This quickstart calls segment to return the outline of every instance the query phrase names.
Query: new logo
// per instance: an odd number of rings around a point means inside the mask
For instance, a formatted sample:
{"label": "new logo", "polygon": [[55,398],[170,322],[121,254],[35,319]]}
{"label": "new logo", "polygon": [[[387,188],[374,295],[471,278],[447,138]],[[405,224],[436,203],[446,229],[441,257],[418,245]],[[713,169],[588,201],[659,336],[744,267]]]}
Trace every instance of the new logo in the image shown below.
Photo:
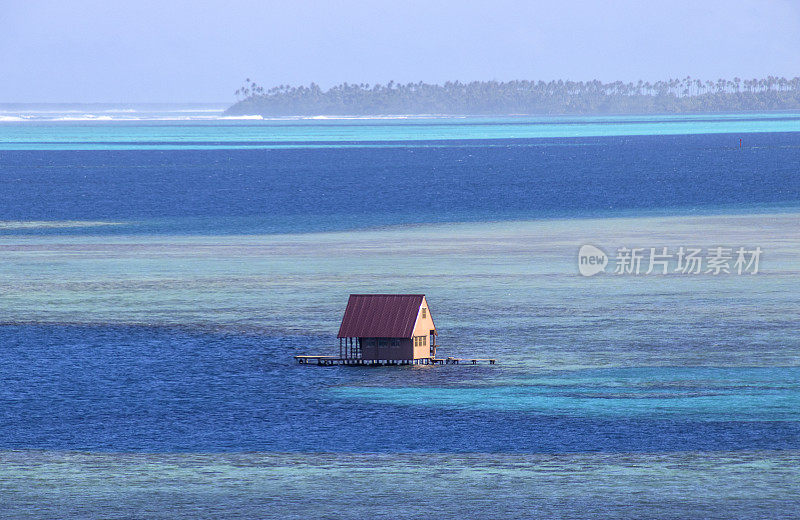
{"label": "new logo", "polygon": [[604,251],[592,245],[584,245],[579,249],[578,256],[578,261],[579,271],[581,275],[588,277],[604,271],[608,263],[608,257]]}

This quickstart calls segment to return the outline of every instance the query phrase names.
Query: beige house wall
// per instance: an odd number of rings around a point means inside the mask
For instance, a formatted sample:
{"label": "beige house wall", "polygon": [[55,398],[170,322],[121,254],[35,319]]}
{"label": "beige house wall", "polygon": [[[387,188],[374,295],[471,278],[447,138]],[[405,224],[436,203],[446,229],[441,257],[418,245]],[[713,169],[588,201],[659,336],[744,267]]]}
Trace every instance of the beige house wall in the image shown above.
{"label": "beige house wall", "polygon": [[[429,337],[430,331],[435,329],[434,323],[431,317],[430,308],[429,308],[425,297],[423,297],[422,303],[418,312],[417,318],[413,334],[415,336],[425,336],[425,345],[414,347],[414,359],[425,358],[430,357],[430,339]],[[425,318],[422,318],[422,309],[426,309]],[[411,345],[413,346],[413,339]]]}

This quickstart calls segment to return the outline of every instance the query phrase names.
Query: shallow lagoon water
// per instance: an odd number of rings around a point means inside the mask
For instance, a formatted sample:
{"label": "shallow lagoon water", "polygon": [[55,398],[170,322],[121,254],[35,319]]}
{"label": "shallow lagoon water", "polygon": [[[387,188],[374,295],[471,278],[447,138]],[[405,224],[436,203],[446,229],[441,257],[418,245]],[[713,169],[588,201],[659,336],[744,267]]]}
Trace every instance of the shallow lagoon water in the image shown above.
{"label": "shallow lagoon water", "polygon": [[[798,342],[795,318],[800,300],[794,289],[800,262],[794,237],[800,217],[794,213],[760,215],[581,219],[416,226],[349,232],[223,237],[183,236],[48,236],[8,237],[0,253],[5,323],[128,324],[207,327],[326,338],[322,350],[331,348],[348,292],[411,292],[423,287],[435,305],[442,343],[453,356],[500,357],[505,363],[545,369],[650,365],[772,366],[797,364]],[[612,250],[621,246],[662,247],[731,245],[759,246],[765,251],[758,275],[714,275],[622,276],[609,273],[587,279],[577,273],[577,250],[587,242]]]}
{"label": "shallow lagoon water", "polygon": [[423,455],[329,454],[314,455],[249,453],[237,454],[94,454],[67,452],[0,452],[0,462],[6,471],[0,481],[6,494],[6,516],[24,516],[35,510],[38,516],[84,518],[160,518],[190,517],[237,519],[258,518],[426,518],[529,518],[533,517],[606,518],[795,518],[799,490],[795,468],[800,462],[799,452],[748,451],[744,452],[691,453],[522,455],[492,454],[427,454]]}
{"label": "shallow lagoon water", "polygon": [[[459,210],[438,193],[416,223],[394,213],[335,211],[357,183],[344,190],[318,192],[320,205],[297,205],[294,217],[281,221],[276,210],[253,215],[226,203],[255,193],[278,205],[293,199],[289,183],[267,181],[255,187],[232,181],[264,165],[252,152],[227,150],[213,167],[223,172],[213,190],[202,190],[203,168],[196,156],[82,155],[89,152],[5,152],[2,172],[20,190],[5,196],[0,226],[0,517],[794,517],[800,503],[800,484],[794,470],[800,450],[796,134],[750,134],[759,144],[739,156],[735,134],[600,143],[633,156],[651,148],[646,164],[585,156],[580,143],[542,140],[552,156],[543,164],[535,146],[517,149],[511,163],[493,168],[504,186],[512,188],[515,168],[532,163],[517,191],[544,190],[537,199],[462,183],[452,188],[466,205]],[[294,365],[292,355],[336,352],[335,332],[348,292],[427,292],[438,325],[443,355],[497,357],[500,365],[357,369]],[[619,247],[760,246],[765,252],[758,274],[581,277],[577,270],[577,248],[589,242],[610,252]],[[529,177],[553,163],[567,167],[549,174],[554,183],[571,165],[596,179],[583,190],[549,202],[546,187]],[[491,165],[495,157],[484,142],[436,152],[436,168],[459,172],[459,165]],[[337,150],[338,170],[368,180],[376,163],[389,167],[394,152]],[[661,195],[653,197],[653,185],[618,186],[615,165],[641,175],[651,164],[662,176]],[[147,200],[121,174],[148,172],[135,178],[156,186],[170,163],[177,178]],[[65,191],[60,199],[36,195],[48,171],[58,170]],[[686,185],[684,168],[709,171],[718,181]],[[398,177],[391,189],[414,188],[421,176]],[[604,193],[603,205],[584,193]],[[364,188],[383,197],[380,183]],[[299,155],[280,158],[288,169]],[[498,211],[498,201],[507,201],[511,211]],[[326,164],[316,155],[305,166]]]}
{"label": "shallow lagoon water", "polygon": [[420,143],[442,141],[475,140],[492,140],[588,137],[705,134],[735,134],[793,132],[800,130],[800,114],[793,112],[777,113],[680,115],[624,116],[500,117],[401,117],[376,119],[370,118],[275,119],[262,121],[152,121],[128,120],[106,121],[16,121],[0,123],[0,150],[119,150],[212,149],[347,148],[377,146],[385,147],[412,142]]}

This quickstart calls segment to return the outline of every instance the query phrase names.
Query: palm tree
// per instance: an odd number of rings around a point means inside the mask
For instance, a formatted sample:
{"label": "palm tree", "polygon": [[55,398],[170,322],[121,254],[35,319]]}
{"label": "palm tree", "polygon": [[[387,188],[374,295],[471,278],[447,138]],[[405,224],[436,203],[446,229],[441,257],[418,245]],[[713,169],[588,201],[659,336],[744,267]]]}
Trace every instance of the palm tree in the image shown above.
{"label": "palm tree", "polygon": [[442,85],[430,85],[421,81],[398,84],[392,80],[387,85],[362,83],[353,84],[343,83],[324,91],[314,82],[307,87],[282,84],[266,89],[248,78],[234,94],[239,102],[247,102],[248,111],[256,108],[270,114],[278,112],[282,115],[305,113],[443,112],[448,113],[583,113],[601,110],[634,113],[642,113],[654,111],[723,110],[777,108],[800,108],[800,80],[771,76],[761,79],[704,81],[688,77],[652,83],[641,80],[634,82],[614,82],[558,80],[545,81],[475,81],[465,84],[459,81],[447,82]]}

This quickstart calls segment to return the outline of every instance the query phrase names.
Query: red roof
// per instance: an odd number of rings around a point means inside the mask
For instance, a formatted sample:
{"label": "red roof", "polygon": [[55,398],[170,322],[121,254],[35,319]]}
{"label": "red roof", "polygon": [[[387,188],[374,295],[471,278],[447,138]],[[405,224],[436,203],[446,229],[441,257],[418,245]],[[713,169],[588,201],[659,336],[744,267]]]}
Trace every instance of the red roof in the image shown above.
{"label": "red roof", "polygon": [[411,338],[418,313],[424,297],[424,294],[351,294],[342,321],[338,335],[339,338],[351,337]]}

